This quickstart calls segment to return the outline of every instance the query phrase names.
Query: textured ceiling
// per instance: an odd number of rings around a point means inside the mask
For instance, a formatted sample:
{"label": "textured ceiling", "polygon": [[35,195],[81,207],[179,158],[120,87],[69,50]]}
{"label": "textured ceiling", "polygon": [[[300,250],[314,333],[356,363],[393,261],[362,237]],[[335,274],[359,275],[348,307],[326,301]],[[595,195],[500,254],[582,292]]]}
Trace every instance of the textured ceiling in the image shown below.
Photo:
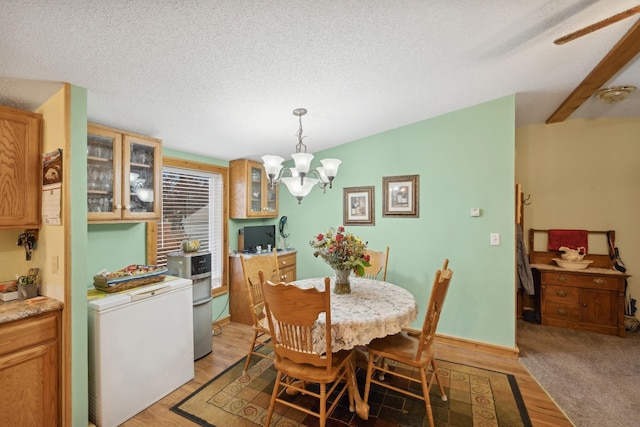
{"label": "textured ceiling", "polygon": [[[88,120],[161,138],[167,147],[228,160],[242,157],[257,158],[266,153],[287,156],[294,150],[298,122],[291,110],[302,106],[310,111],[303,119],[305,141],[312,152],[515,93],[517,126],[544,122],[635,22],[637,15],[559,47],[552,40],[636,5],[638,0],[529,0],[525,1],[499,0],[454,1],[446,0],[368,0],[260,1],[236,0],[162,1],[70,0],[66,1],[0,0],[0,103],[34,111],[65,82],[88,89]],[[640,117],[640,89],[623,103],[607,106],[590,99],[569,117]],[[637,57],[606,85],[622,84],[640,86],[640,63]]]}

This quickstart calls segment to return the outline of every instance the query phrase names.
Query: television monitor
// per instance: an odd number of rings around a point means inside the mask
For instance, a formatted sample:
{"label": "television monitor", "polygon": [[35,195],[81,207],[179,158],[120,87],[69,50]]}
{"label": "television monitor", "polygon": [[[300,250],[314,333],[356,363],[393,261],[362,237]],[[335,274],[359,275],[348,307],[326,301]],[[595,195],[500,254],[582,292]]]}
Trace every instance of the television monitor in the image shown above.
{"label": "television monitor", "polygon": [[256,246],[262,246],[263,251],[267,249],[269,244],[273,248],[275,248],[275,225],[266,225],[262,226],[248,226],[244,227],[243,235],[243,241],[244,241],[242,250],[245,252],[256,252]]}

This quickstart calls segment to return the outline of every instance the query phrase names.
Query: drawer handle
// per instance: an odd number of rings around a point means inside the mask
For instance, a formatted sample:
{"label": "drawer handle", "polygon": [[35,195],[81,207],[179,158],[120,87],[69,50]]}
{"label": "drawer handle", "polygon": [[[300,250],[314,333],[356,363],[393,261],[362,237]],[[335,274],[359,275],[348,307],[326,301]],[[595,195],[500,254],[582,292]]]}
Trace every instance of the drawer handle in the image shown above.
{"label": "drawer handle", "polygon": [[557,312],[558,315],[566,316],[567,315],[567,311],[564,309],[558,309]]}
{"label": "drawer handle", "polygon": [[563,290],[558,290],[556,293],[558,296],[563,297],[567,296],[567,292]]}
{"label": "drawer handle", "polygon": [[282,261],[282,265],[286,265],[286,261]]}
{"label": "drawer handle", "polygon": [[562,282],[566,282],[567,280],[568,279],[564,276],[557,276],[556,279],[557,281]]}
{"label": "drawer handle", "polygon": [[606,279],[598,278],[594,278],[593,281],[594,284],[601,285],[606,285],[607,283]]}

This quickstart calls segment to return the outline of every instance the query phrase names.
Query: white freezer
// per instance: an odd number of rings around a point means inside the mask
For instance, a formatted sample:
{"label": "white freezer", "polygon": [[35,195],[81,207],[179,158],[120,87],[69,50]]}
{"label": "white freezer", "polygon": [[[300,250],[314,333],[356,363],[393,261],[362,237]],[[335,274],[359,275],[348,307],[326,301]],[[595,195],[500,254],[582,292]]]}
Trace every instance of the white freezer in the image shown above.
{"label": "white freezer", "polygon": [[187,279],[168,277],[166,281],[95,299],[90,299],[88,303],[89,369],[89,419],[99,427],[115,427],[194,378],[193,308],[192,281]]}

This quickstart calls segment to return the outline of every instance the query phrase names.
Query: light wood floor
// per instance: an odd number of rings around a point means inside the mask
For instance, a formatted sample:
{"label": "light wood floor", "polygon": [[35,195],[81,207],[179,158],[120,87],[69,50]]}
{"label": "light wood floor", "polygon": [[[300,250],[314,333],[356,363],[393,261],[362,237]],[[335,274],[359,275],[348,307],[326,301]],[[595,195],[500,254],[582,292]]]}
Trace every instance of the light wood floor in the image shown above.
{"label": "light wood floor", "polygon": [[[213,337],[213,352],[195,363],[195,378],[123,424],[124,427],[151,426],[195,426],[196,424],[172,412],[168,409],[177,403],[235,362],[245,356],[252,334],[252,329],[248,326],[232,322],[222,326],[220,334]],[[528,372],[517,360],[473,351],[442,344],[436,346],[436,358],[511,374],[515,376],[534,427],[572,427],[573,425]],[[221,328],[217,326],[214,332],[219,333]]]}

